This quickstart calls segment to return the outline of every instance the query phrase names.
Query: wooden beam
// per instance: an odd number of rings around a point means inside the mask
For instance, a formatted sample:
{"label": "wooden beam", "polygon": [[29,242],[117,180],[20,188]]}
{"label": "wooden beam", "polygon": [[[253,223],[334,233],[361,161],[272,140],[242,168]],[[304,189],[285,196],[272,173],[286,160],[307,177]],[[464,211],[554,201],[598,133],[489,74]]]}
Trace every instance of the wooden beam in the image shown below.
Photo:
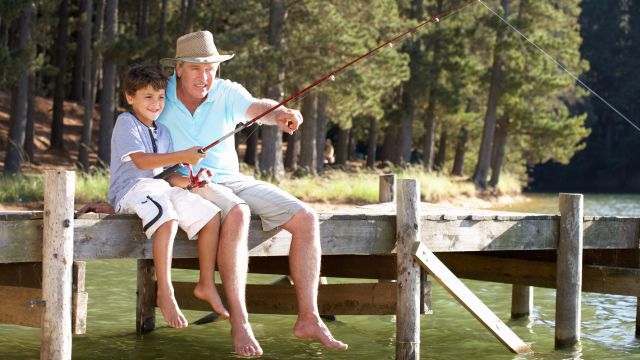
{"label": "wooden beam", "polygon": [[420,241],[421,228],[419,211],[420,195],[419,183],[415,180],[403,179],[398,182],[398,189],[396,198],[397,204],[397,241],[396,245],[397,251],[397,297],[396,320],[396,359],[404,360],[411,359],[420,359],[420,341],[421,279],[421,269],[418,263],[412,258],[412,244]]}
{"label": "wooden beam", "polygon": [[561,216],[560,233],[557,254],[557,282],[555,322],[555,348],[571,348],[578,343],[580,338],[582,269],[583,233],[583,196],[579,194],[568,194],[560,193],[559,204]]}
{"label": "wooden beam", "polygon": [[156,286],[156,278],[153,260],[141,259],[137,259],[137,289],[136,293],[137,297],[136,308],[136,333],[140,335],[153,331],[155,328],[155,308],[157,303]]}
{"label": "wooden beam", "polygon": [[73,245],[74,223],[74,205],[75,173],[70,171],[54,170],[46,170],[44,176],[44,213],[42,249],[43,276],[42,298],[45,302],[43,318],[41,349],[41,359],[71,359],[72,323],[72,265],[74,257]]}
{"label": "wooden beam", "polygon": [[396,191],[396,179],[395,174],[385,174],[379,176],[379,202],[381,203],[390,202],[394,202],[395,195]]}
{"label": "wooden beam", "polygon": [[34,288],[41,289],[42,279],[42,262],[29,262],[27,263],[16,263],[0,264],[0,285],[9,286]]}
{"label": "wooden beam", "polygon": [[[318,305],[320,313],[340,315],[386,315],[395,314],[396,300],[395,292],[396,288],[395,283],[366,283],[362,284],[331,284],[319,286]],[[294,287],[289,285],[259,285],[249,284],[246,288],[246,294],[247,308],[250,313],[269,314],[287,314],[292,315],[297,314],[297,306]],[[196,283],[178,282],[173,283],[177,301],[182,309],[208,311],[212,311],[209,304],[194,297],[193,290]],[[218,284],[217,288],[224,303],[226,300],[223,287]]]}
{"label": "wooden beam", "polygon": [[24,287],[0,286],[0,292],[2,295],[0,298],[0,323],[20,325],[34,327],[41,327],[43,310],[42,293],[41,289],[28,288]]}
{"label": "wooden beam", "polygon": [[518,319],[528,317],[531,313],[533,309],[533,287],[516,284],[512,285],[512,294],[511,317],[513,319]]}
{"label": "wooden beam", "polygon": [[504,345],[512,352],[520,354],[529,353],[533,352],[531,348],[514,333],[478,298],[430,251],[423,245],[417,241],[414,246],[413,251],[415,259],[459,302],[478,320]]}
{"label": "wooden beam", "polygon": [[85,289],[85,285],[86,263],[83,261],[74,261],[72,268],[72,312],[71,316],[72,320],[72,333],[76,335],[86,334],[88,299],[88,295]]}

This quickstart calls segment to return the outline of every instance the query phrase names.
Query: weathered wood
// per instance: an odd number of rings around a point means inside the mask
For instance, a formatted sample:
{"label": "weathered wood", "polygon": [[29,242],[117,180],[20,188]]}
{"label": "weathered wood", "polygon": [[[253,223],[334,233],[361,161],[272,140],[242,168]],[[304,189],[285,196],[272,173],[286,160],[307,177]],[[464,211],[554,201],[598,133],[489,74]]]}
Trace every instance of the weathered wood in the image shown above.
{"label": "weathered wood", "polygon": [[[457,220],[443,220],[444,215],[426,214],[421,217],[422,228],[429,227],[430,231],[422,231],[421,240],[433,252],[478,251],[555,250],[558,242],[559,216],[531,216],[509,217],[510,220],[473,220],[471,215],[451,215]],[[75,258],[81,260],[119,258],[152,258],[151,244],[142,233],[140,220],[131,215],[119,215],[89,214],[75,220],[74,241]],[[386,255],[394,253],[395,239],[395,216],[366,209],[358,209],[359,213],[347,214],[320,214],[323,255],[369,254],[376,255]],[[42,259],[41,247],[42,221],[24,218],[0,221],[0,263],[25,262],[36,262]],[[624,218],[602,217],[584,221],[584,249],[639,249],[640,218]],[[251,222],[249,240],[250,256],[287,256],[291,239],[290,233],[283,231],[262,232],[260,221],[254,218]],[[186,239],[184,233],[179,231],[175,244],[174,257],[179,258],[197,258],[197,243]]]}
{"label": "weathered wood", "polygon": [[420,241],[421,227],[418,206],[420,199],[420,189],[417,181],[408,179],[398,181],[397,196],[397,233],[396,237],[397,261],[397,298],[396,321],[396,359],[420,359],[420,309],[421,283],[420,278],[421,270],[419,265],[414,260],[412,254],[413,243]]}
{"label": "weathered wood", "polygon": [[0,286],[0,292],[2,295],[0,298],[0,323],[5,324],[13,324],[34,327],[41,327],[42,321],[42,293],[41,289],[9,286]]}
{"label": "weathered wood", "polygon": [[31,262],[27,263],[18,263],[0,264],[0,285],[9,286],[34,288],[41,289],[42,277],[42,263],[38,262]]}
{"label": "weathered wood", "polygon": [[557,277],[555,339],[555,348],[563,348],[574,346],[580,339],[581,303],[583,232],[583,196],[579,194],[568,194],[560,193],[559,203],[561,218],[557,256]]}
{"label": "weathered wood", "polygon": [[512,287],[512,293],[511,316],[512,319],[519,319],[524,317],[528,317],[531,313],[533,308],[533,287],[515,284]]}
{"label": "weathered wood", "polygon": [[72,333],[75,335],[86,334],[87,317],[88,295],[85,289],[85,285],[86,263],[83,261],[74,261],[72,268]]}
{"label": "weathered wood", "polygon": [[432,283],[428,279],[428,272],[421,267],[421,271],[420,280],[421,280],[420,287],[420,314],[433,314],[432,305]]}
{"label": "weathered wood", "polygon": [[414,257],[440,284],[478,320],[504,345],[511,351],[518,354],[531,353],[532,349],[525,343],[512,331],[478,298],[430,251],[425,246],[420,243],[415,243],[413,250]]}
{"label": "weathered wood", "polygon": [[385,174],[379,176],[379,202],[382,203],[389,202],[393,202],[394,200],[396,189],[396,179],[395,174]]}
{"label": "weathered wood", "polygon": [[136,334],[143,334],[153,331],[155,327],[156,288],[156,278],[153,260],[141,259],[137,259],[137,294],[136,317]]}
{"label": "weathered wood", "polygon": [[[395,314],[396,304],[396,283],[365,283],[363,284],[331,284],[319,286],[318,305],[320,313],[340,315],[386,315]],[[289,285],[264,285],[248,284],[246,288],[246,296],[247,308],[250,313],[265,314],[285,314],[292,315],[297,314],[297,305],[294,287]],[[191,310],[212,311],[209,304],[194,297],[193,290],[196,283],[178,282],[173,283],[177,302],[183,310]],[[222,285],[216,285],[223,302],[227,302]]]}
{"label": "weathered wood", "polygon": [[[396,257],[392,255],[328,255],[322,256],[321,263],[321,276],[330,277],[395,280],[396,278]],[[252,257],[249,262],[249,273],[290,275],[289,269],[288,257],[284,256],[275,256],[271,257]],[[199,264],[198,259],[173,259],[173,268],[194,269],[199,269]]]}
{"label": "weathered wood", "polygon": [[75,173],[70,171],[54,170],[46,170],[44,176],[44,210],[42,251],[43,271],[43,284],[42,293],[45,306],[43,317],[41,352],[41,359],[71,359],[72,311],[72,277],[74,217],[73,207],[74,201]]}
{"label": "weathered wood", "polygon": [[[438,253],[437,256],[457,277],[475,280],[549,288],[556,288],[556,262],[524,260],[471,254],[453,253]],[[583,265],[582,291],[589,292],[630,296],[640,296],[640,269],[634,268],[611,267],[592,265]]]}

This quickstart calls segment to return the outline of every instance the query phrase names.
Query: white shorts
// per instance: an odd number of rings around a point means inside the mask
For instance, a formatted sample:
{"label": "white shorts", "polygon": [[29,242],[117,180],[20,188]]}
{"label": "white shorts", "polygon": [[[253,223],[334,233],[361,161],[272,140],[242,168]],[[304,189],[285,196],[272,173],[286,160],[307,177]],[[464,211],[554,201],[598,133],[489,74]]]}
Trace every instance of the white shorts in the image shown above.
{"label": "white shorts", "polygon": [[178,221],[178,226],[187,233],[189,239],[195,239],[200,230],[221,210],[215,205],[199,196],[179,187],[172,187],[166,180],[149,178],[138,181],[122,198],[116,208],[116,213],[135,213],[141,218],[145,234],[150,239],[160,225],[172,220]]}
{"label": "white shorts", "polygon": [[306,206],[303,202],[274,185],[263,181],[256,180],[251,177],[243,177],[220,184],[209,184],[203,187],[191,191],[214,203],[222,209],[222,218],[235,206],[239,204],[247,204],[252,214],[259,215],[262,221],[262,226],[264,231],[268,231],[287,223],[294,215]]}

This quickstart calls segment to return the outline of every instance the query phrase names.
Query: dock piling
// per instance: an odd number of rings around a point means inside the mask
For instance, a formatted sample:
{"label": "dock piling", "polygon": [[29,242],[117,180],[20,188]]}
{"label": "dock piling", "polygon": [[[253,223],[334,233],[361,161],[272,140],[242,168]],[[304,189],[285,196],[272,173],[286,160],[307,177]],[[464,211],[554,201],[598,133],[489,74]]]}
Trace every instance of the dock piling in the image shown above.
{"label": "dock piling", "polygon": [[41,359],[71,359],[72,341],[72,283],[74,210],[75,173],[71,171],[53,170],[46,170],[44,176],[44,209],[42,255],[43,268],[42,277],[42,293],[45,304],[42,327],[42,339],[40,355]]}
{"label": "dock piling", "polygon": [[155,270],[153,260],[149,259],[137,259],[137,292],[136,327],[136,334],[141,335],[153,331],[155,327],[156,287],[156,281]]}
{"label": "dock piling", "polygon": [[420,320],[421,268],[413,258],[413,244],[420,241],[420,222],[419,211],[420,195],[418,181],[411,179],[398,180],[397,197],[397,231],[396,235],[397,259],[397,300],[396,323],[396,360],[420,359]]}
{"label": "dock piling", "polygon": [[580,339],[581,303],[582,271],[583,243],[583,195],[561,193],[559,197],[560,219],[559,239],[557,249],[557,276],[555,348],[566,348],[574,346]]}
{"label": "dock piling", "polygon": [[382,203],[389,202],[393,202],[394,200],[396,189],[396,179],[395,174],[384,174],[379,177],[379,202]]}
{"label": "dock piling", "polygon": [[511,318],[514,319],[519,319],[524,317],[528,317],[531,313],[533,308],[533,287],[524,285],[514,284],[512,287],[512,295]]}

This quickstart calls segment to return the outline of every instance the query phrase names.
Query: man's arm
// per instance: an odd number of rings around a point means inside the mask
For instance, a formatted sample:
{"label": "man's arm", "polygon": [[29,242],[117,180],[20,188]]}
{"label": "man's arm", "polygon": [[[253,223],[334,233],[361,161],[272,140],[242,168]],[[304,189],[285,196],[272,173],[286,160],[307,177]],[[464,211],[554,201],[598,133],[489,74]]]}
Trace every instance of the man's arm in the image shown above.
{"label": "man's arm", "polygon": [[[281,106],[259,120],[260,121],[268,125],[276,125],[284,132],[291,134],[296,131],[303,121],[301,113],[297,110],[288,108]],[[256,99],[249,107],[247,110],[247,117],[252,119],[258,116],[272,108],[278,104],[276,101],[268,99]]]}
{"label": "man's arm", "polygon": [[140,169],[156,169],[156,168],[168,166],[180,163],[186,163],[194,165],[199,163],[202,159],[206,157],[206,154],[197,151],[202,148],[199,145],[191,148],[180,151],[169,153],[154,153],[136,152],[129,155],[135,166]]}

